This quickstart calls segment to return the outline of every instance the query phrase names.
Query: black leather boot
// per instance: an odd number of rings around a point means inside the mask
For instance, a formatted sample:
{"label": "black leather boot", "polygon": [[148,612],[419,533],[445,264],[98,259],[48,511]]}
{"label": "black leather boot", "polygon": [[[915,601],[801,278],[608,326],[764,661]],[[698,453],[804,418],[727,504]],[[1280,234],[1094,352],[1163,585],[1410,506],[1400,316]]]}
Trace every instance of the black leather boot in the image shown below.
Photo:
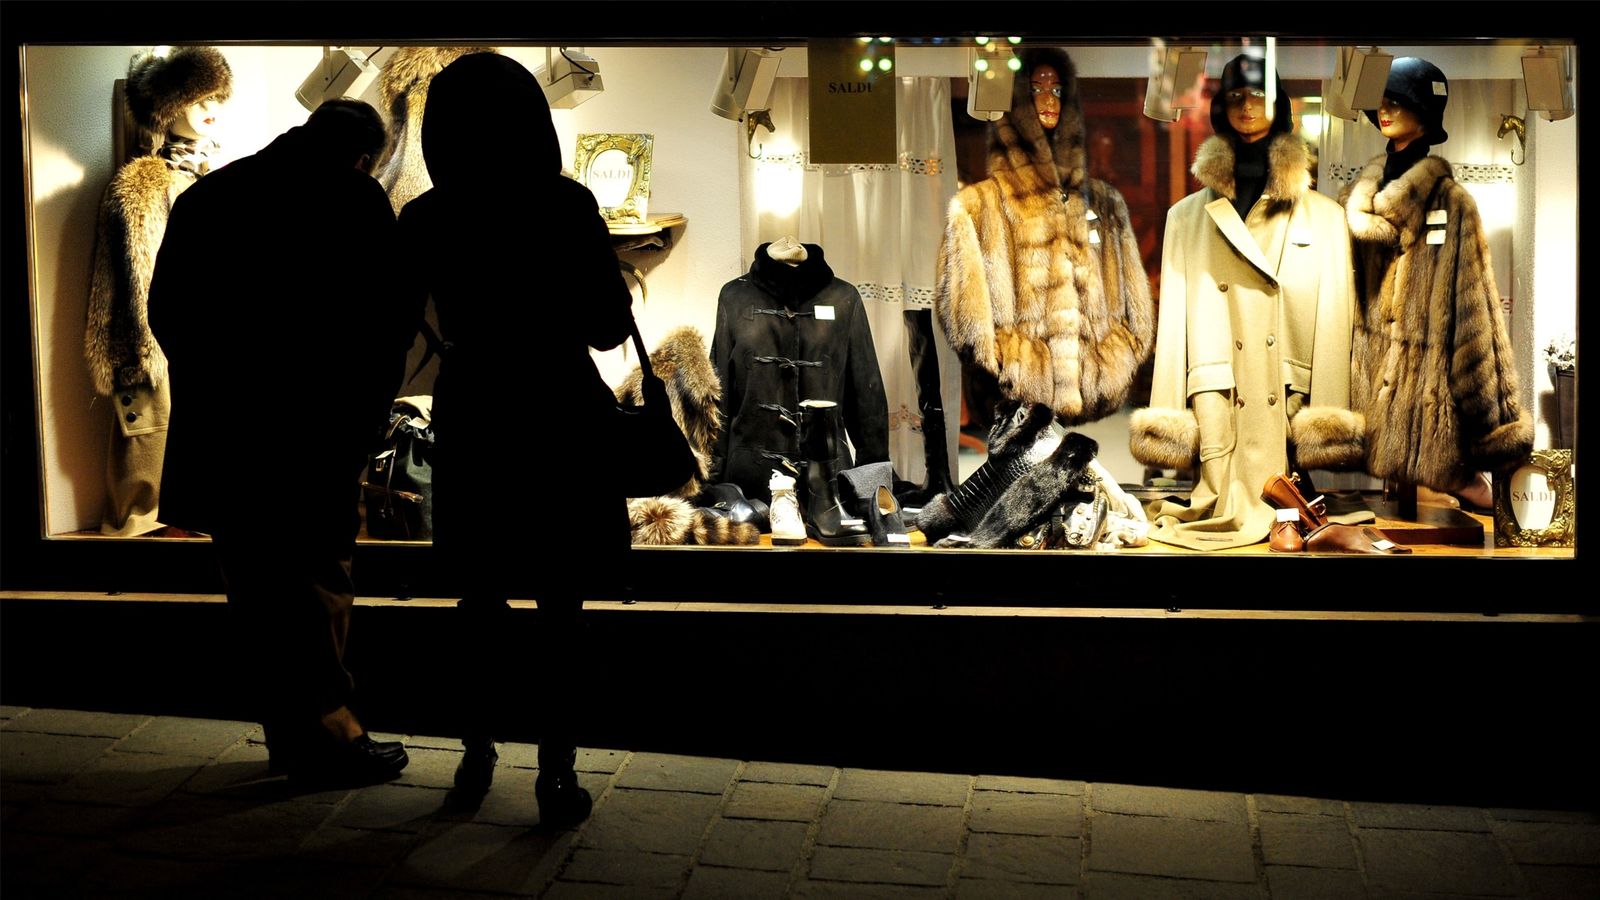
{"label": "black leather boot", "polygon": [[538,755],[539,771],[535,784],[535,793],[540,811],[540,825],[546,828],[566,828],[585,820],[592,810],[592,799],[587,790],[579,786],[575,770],[576,748],[541,742]]}
{"label": "black leather boot", "polygon": [[920,507],[937,494],[950,492],[954,487],[946,431],[947,427],[931,309],[915,309],[904,312],[911,365],[916,376],[927,475],[924,484],[916,485],[904,482],[898,486],[900,503],[913,508]]}
{"label": "black leather boot", "polygon": [[809,534],[823,544],[831,546],[857,546],[871,544],[872,536],[868,523],[845,508],[838,495],[836,481],[837,472],[849,467],[848,459],[841,463],[840,429],[838,404],[832,401],[805,400],[800,403],[802,418],[801,445],[804,471],[802,513]]}
{"label": "black leather boot", "polygon": [[975,528],[1008,487],[1054,451],[1058,443],[1048,431],[1054,414],[1047,406],[1036,404],[998,413],[990,434],[988,458],[968,479],[949,492],[935,497],[922,507],[917,519],[918,526],[931,545],[953,533],[968,534]]}
{"label": "black leather boot", "polygon": [[480,795],[487,792],[492,785],[498,754],[494,741],[489,736],[463,737],[464,753],[454,774],[454,787],[463,793]]}

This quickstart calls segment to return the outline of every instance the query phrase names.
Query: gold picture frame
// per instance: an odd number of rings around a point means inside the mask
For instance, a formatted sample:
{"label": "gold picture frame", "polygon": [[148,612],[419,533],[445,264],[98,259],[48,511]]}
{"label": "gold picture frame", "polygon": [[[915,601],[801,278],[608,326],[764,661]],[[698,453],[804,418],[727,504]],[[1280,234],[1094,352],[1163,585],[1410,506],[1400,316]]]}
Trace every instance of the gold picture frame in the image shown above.
{"label": "gold picture frame", "polygon": [[648,220],[648,204],[653,157],[653,135],[636,133],[578,134],[575,164],[577,179],[594,193],[602,216],[607,222],[640,223]]}
{"label": "gold picture frame", "polygon": [[[1575,497],[1572,449],[1567,449],[1534,450],[1523,463],[1496,474],[1494,485],[1495,547],[1574,547],[1575,521]],[[1535,520],[1528,513],[1531,504],[1548,505],[1549,515],[1547,524],[1537,528],[1526,527],[1520,519]],[[1525,474],[1543,478],[1544,486],[1530,491]]]}

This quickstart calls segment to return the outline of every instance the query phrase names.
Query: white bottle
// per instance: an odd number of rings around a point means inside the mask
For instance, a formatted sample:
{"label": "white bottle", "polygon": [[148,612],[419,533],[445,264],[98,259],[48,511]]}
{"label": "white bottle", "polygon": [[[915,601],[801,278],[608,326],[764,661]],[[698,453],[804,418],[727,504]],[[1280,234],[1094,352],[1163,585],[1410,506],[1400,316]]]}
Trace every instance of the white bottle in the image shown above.
{"label": "white bottle", "polygon": [[807,539],[807,533],[801,516],[794,478],[774,469],[768,483],[771,500],[769,511],[772,544],[778,546],[791,546],[804,544]]}

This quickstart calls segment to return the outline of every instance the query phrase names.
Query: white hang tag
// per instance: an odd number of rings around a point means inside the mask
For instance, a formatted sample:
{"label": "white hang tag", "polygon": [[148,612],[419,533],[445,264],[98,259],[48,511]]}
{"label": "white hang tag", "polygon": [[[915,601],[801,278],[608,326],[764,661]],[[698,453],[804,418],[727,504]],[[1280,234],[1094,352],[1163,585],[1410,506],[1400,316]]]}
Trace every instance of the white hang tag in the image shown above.
{"label": "white hang tag", "polygon": [[1433,93],[1438,96],[1445,96],[1447,93],[1447,87],[1445,82],[1437,81],[1433,81],[1432,84]]}
{"label": "white hang tag", "polygon": [[840,527],[859,527],[865,525],[865,521],[860,518],[840,518]]}
{"label": "white hang tag", "polygon": [[1394,548],[1396,546],[1391,540],[1383,539],[1373,542],[1373,547],[1379,550],[1387,551]]}
{"label": "white hang tag", "polygon": [[1309,229],[1303,228],[1297,228],[1290,231],[1289,241],[1297,246],[1305,247],[1312,243],[1312,235]]}
{"label": "white hang tag", "polygon": [[1426,238],[1427,245],[1441,245],[1445,243],[1445,231],[1438,229],[1433,229],[1428,232]]}
{"label": "white hang tag", "polygon": [[819,320],[835,320],[835,308],[831,305],[819,305],[814,308],[815,318]]}
{"label": "white hang tag", "polygon": [[887,535],[887,541],[892,544],[910,544],[911,540],[908,534],[898,534],[892,533]]}
{"label": "white hang tag", "polygon": [[1091,209],[1087,211],[1086,216],[1087,221],[1094,221],[1099,218],[1097,214],[1094,210]]}
{"label": "white hang tag", "polygon": [[1092,245],[1099,245],[1101,242],[1100,234],[1097,228],[1090,230],[1089,237],[1089,243]]}
{"label": "white hang tag", "polygon": [[1448,219],[1446,210],[1442,209],[1431,210],[1427,213],[1426,224],[1431,225],[1443,225],[1447,224]]}
{"label": "white hang tag", "polygon": [[1278,509],[1276,512],[1276,521],[1281,522],[1297,522],[1301,520],[1300,511],[1294,507],[1287,509]]}

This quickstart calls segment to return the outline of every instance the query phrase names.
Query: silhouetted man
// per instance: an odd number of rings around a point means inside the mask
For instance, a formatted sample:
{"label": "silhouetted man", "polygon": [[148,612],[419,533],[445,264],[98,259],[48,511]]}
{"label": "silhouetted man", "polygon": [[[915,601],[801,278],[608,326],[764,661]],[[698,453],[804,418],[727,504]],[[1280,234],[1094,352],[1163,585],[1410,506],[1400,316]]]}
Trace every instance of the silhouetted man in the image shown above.
{"label": "silhouetted man", "polygon": [[370,174],[387,138],[377,111],[359,101],[333,100],[258,153],[213,172],[179,198],[171,215],[150,288],[150,324],[168,358],[175,392],[161,490],[165,522],[212,535],[232,608],[245,637],[239,662],[255,676],[255,696],[274,768],[309,780],[347,782],[379,781],[397,774],[408,762],[403,744],[372,741],[347,706],[353,682],[342,661],[353,601],[351,561],[359,521],[357,499],[367,452],[381,433],[420,314],[421,297],[404,291],[392,259],[397,223],[383,191]]}

